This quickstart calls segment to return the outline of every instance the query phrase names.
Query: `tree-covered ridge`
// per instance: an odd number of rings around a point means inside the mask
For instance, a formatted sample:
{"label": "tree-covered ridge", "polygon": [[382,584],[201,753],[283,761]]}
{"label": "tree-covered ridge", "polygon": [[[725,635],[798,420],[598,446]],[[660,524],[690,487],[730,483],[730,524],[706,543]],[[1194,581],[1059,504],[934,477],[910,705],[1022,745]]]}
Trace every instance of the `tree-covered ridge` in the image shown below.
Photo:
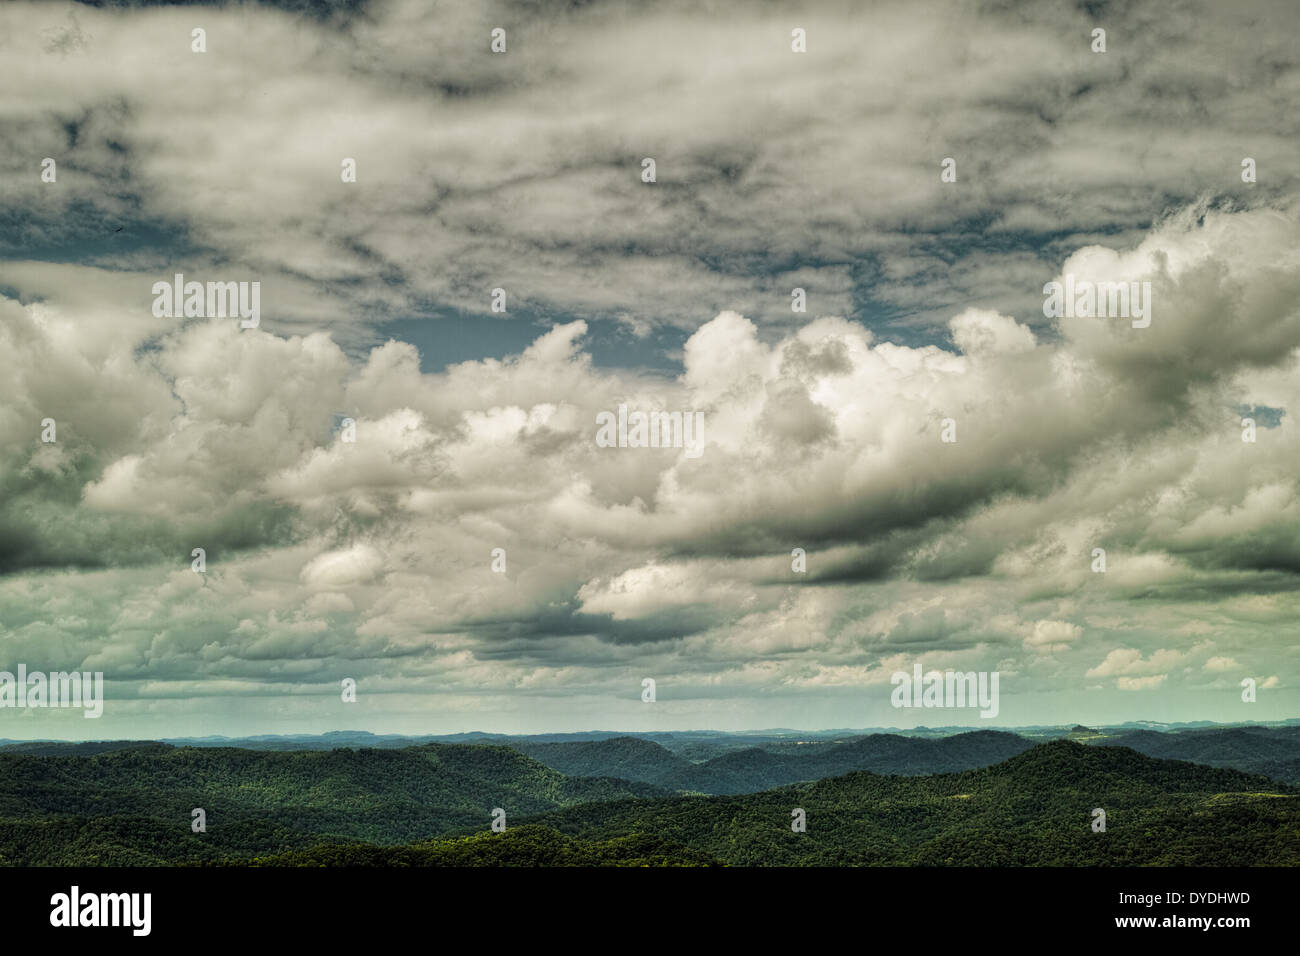
{"label": "tree-covered ridge", "polygon": [[[0,755],[0,862],[12,864],[143,864],[202,860],[306,848],[330,839],[404,844],[451,830],[487,824],[496,806],[519,818],[559,807],[609,799],[663,795],[664,791],[645,784],[617,780],[569,778],[507,747],[433,744],[399,750],[351,750],[283,752],[153,745],[76,757]],[[191,810],[203,807],[209,825],[206,834],[191,833]]]}
{"label": "tree-covered ridge", "polygon": [[[594,741],[534,742],[522,737],[507,744],[564,773],[588,776],[612,776],[651,783],[676,791],[734,795],[866,770],[882,774],[914,775],[955,772],[999,763],[1043,741],[1011,732],[984,730],[930,737],[875,733],[837,741],[773,742],[739,746],[729,739],[727,749],[696,748],[715,752],[703,760],[691,760],[657,742],[631,735]],[[1300,783],[1300,727],[1219,727],[1169,732],[1121,729],[1101,731],[1076,726],[1067,736],[1082,743],[1103,746],[1126,746],[1152,757],[1183,760],[1263,774],[1281,782]]]}
{"label": "tree-covered ridge", "polygon": [[[1300,784],[1300,724],[1275,726],[1254,725],[1169,728],[1161,731],[1128,727],[1094,729],[1089,727],[961,731],[919,728],[908,733],[832,731],[745,733],[706,731],[634,733],[599,732],[531,735],[491,735],[478,732],[433,736],[376,735],[361,731],[338,731],[315,735],[267,735],[243,738],[179,738],[162,742],[173,747],[234,748],[261,751],[360,749],[401,749],[427,744],[507,745],[568,776],[609,776],[650,783],[685,792],[743,793],[862,770],[891,774],[925,774],[965,770],[1000,762],[1038,743],[1063,738],[1100,746],[1127,746],[1149,756],[1182,760],[1263,774],[1279,781]],[[158,747],[158,741],[11,741],[0,744],[0,754],[82,756],[116,750]]]}
{"label": "tree-covered ridge", "polygon": [[515,742],[510,745],[541,763],[563,773],[584,776],[612,776],[624,779],[658,784],[662,781],[691,771],[698,765],[673,753],[658,743],[633,736],[622,736],[595,741],[533,743],[528,741]]}
{"label": "tree-covered ridge", "polygon": [[[274,751],[150,746],[71,757],[0,755],[0,862],[11,864],[137,865],[250,860],[278,865],[620,865],[728,864],[733,865],[1300,865],[1300,790],[1240,771],[1151,758],[1126,748],[1097,747],[1059,739],[984,768],[926,776],[887,776],[862,771],[745,795],[677,796],[649,785],[606,778],[572,778],[501,746],[428,745],[396,750]],[[506,834],[488,832],[493,807],[507,810]],[[190,809],[206,809],[208,832],[191,832]],[[790,829],[794,809],[806,813],[806,833]],[[1106,832],[1092,831],[1093,809],[1106,812]]]}
{"label": "tree-covered ridge", "polygon": [[652,783],[670,790],[714,794],[740,794],[862,770],[893,774],[928,774],[962,770],[996,763],[1029,749],[1034,743],[1015,734],[998,731],[977,731],[933,739],[876,733],[844,742],[808,747],[792,744],[777,744],[734,750],[696,764],[655,743],[630,736],[599,741],[567,743],[517,744],[513,745],[548,766],[565,773],[598,776],[613,776]]}
{"label": "tree-covered ridge", "polygon": [[1265,775],[1285,783],[1300,784],[1300,726],[1277,727],[1256,727],[1210,728],[1166,733],[1138,730],[1103,736],[1087,741],[1106,746],[1126,746],[1152,757],[1182,760],[1214,766],[1227,767]]}
{"label": "tree-covered ridge", "polygon": [[[535,821],[587,839],[602,840],[633,832],[652,832],[735,865],[1300,865],[1300,792],[1256,775],[1146,757],[1126,748],[1096,748],[1060,740],[1040,746],[996,766],[960,773],[921,777],[887,777],[864,772],[742,796],[684,797],[648,802],[618,801],[543,814]],[[795,807],[806,811],[807,832],[792,832],[791,814]],[[1106,810],[1106,833],[1092,832],[1093,808]]]}
{"label": "tree-covered ridge", "polygon": [[652,834],[637,834],[596,842],[581,841],[544,826],[526,825],[507,829],[504,833],[481,832],[464,837],[436,840],[410,846],[384,847],[369,845],[331,845],[244,860],[229,860],[216,865],[238,866],[393,867],[498,866],[522,867],[555,866],[605,867],[610,866],[719,866],[718,860]]}
{"label": "tree-covered ridge", "polygon": [[921,775],[965,770],[1001,762],[1030,748],[1034,744],[1015,734],[996,731],[978,731],[934,739],[916,738],[890,734],[875,734],[806,754],[788,745],[727,754],[704,763],[687,778],[692,785],[677,787],[672,779],[663,784],[674,789],[689,789],[718,794],[753,792],[797,782],[810,781],[865,770],[880,774]]}

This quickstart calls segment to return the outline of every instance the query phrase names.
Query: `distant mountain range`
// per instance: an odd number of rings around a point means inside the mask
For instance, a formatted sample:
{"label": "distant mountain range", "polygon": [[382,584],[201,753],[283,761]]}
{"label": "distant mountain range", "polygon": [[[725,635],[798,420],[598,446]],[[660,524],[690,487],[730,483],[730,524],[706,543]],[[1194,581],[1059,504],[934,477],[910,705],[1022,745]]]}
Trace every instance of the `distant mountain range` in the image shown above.
{"label": "distant mountain range", "polygon": [[912,738],[883,734],[865,736],[847,742],[805,746],[783,743],[731,751],[700,763],[691,762],[650,741],[629,737],[578,743],[514,743],[515,748],[562,773],[587,776],[611,776],[652,783],[670,790],[720,794],[748,793],[796,782],[820,779],[863,769],[883,774],[928,774],[968,769],[996,763],[1029,749],[1034,743],[1015,734],[993,731],[976,731],[938,739]]}
{"label": "distant mountain range", "polygon": [[[710,757],[729,750],[789,743],[809,745],[843,742],[875,734],[936,739],[984,729],[965,726],[938,727],[799,730],[781,728],[747,731],[664,731],[654,732],[598,731],[528,735],[495,734],[476,731],[441,735],[376,734],[366,731],[335,731],[319,734],[184,737],[129,741],[98,741],[78,742],[0,738],[0,749],[43,747],[50,744],[74,744],[80,745],[164,742],[177,746],[224,747],[264,750],[326,750],[341,747],[401,748],[426,743],[501,743],[505,744],[582,743],[628,736],[651,741],[690,759],[708,759],[688,753],[702,748]],[[1279,721],[1224,725],[1206,721],[1168,724],[1150,721],[1134,721],[1101,727],[1093,733],[1113,734],[1138,729],[1173,732],[1191,729],[1219,729],[1300,727],[1300,717]],[[996,729],[1038,741],[1067,737],[1082,725],[1044,725]]]}
{"label": "distant mountain range", "polygon": [[1218,767],[1229,767],[1253,773],[1258,773],[1286,783],[1300,784],[1300,726],[1279,727],[1245,727],[1190,730],[1174,733],[1160,733],[1147,730],[1135,730],[1089,739],[1085,743],[1126,746],[1149,756],[1181,760]]}
{"label": "distant mountain range", "polygon": [[[863,772],[746,795],[609,801],[565,808],[528,818],[518,830],[496,835],[480,831],[399,847],[335,845],[251,858],[260,865],[645,865],[690,865],[712,861],[735,865],[1111,866],[1116,865],[1214,866],[1300,864],[1300,792],[1255,775],[1147,757],[1127,748],[1093,747],[1062,739],[1037,746],[995,766],[960,773],[918,777],[886,777]],[[1096,807],[1106,811],[1105,832],[1092,829]],[[807,829],[797,833],[790,824],[796,811],[803,811]]]}
{"label": "distant mountain range", "polygon": [[[1147,757],[1127,748],[1093,747],[1060,740],[1037,746],[994,767],[926,777],[884,777],[862,772],[748,795],[720,797],[677,797],[646,802],[618,801],[553,811],[531,821],[586,840],[609,840],[632,833],[650,833],[734,865],[1294,865],[1300,862],[1300,792],[1257,775]],[[1106,832],[1093,832],[1088,822],[1095,807],[1106,811]],[[807,832],[792,832],[790,822],[795,808],[806,812]]]}
{"label": "distant mountain range", "polygon": [[[801,743],[769,740],[694,762],[654,742],[630,736],[593,740],[499,744],[424,744],[399,748],[257,750],[145,742],[21,745],[0,751],[0,865],[138,865],[256,860],[275,863],[467,865],[548,860],[582,865],[817,864],[1176,864],[1300,863],[1300,790],[1279,780],[1295,770],[1300,727],[1221,728],[1161,734],[1139,729],[1112,734],[1077,725],[1046,744],[1001,731],[975,731],[936,739],[882,735]],[[505,810],[509,841],[483,842],[495,808]],[[1121,741],[1164,754],[1193,754],[1200,763],[1161,760],[1113,743]],[[1094,834],[1088,824],[1094,807],[1107,811],[1107,832]],[[1274,779],[1227,767],[1230,762],[1273,768]],[[807,833],[789,830],[794,809],[807,813]],[[190,829],[194,807],[206,812],[206,833]]]}
{"label": "distant mountain range", "polygon": [[[1123,727],[1094,729],[1079,725],[1038,736],[1000,731],[969,731],[943,736],[876,734],[843,737],[832,731],[791,739],[772,733],[738,735],[713,732],[638,734],[577,734],[500,737],[478,734],[454,735],[474,743],[506,746],[568,776],[614,777],[675,791],[721,795],[745,793],[862,770],[885,774],[915,775],[951,772],[987,766],[1007,759],[1046,739],[1068,739],[1091,745],[1126,746],[1148,755],[1264,774],[1277,781],[1300,784],[1300,724],[1200,728],[1163,732]],[[342,732],[317,736],[248,738],[238,741],[242,749],[282,752],[369,748],[391,750],[430,745],[430,739],[372,735],[362,732]],[[213,747],[180,739],[164,743],[145,741],[15,743],[0,747],[0,753],[59,756],[87,755],[160,746]]]}

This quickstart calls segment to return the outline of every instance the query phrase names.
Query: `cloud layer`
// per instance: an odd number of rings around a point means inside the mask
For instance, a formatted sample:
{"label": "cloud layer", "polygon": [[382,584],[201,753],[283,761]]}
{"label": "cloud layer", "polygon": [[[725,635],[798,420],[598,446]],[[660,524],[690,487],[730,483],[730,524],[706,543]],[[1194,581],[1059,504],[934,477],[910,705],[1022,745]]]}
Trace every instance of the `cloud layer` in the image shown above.
{"label": "cloud layer", "polygon": [[[1242,30],[1233,13],[1208,6],[1156,23],[1138,9],[1107,12],[1108,53],[1092,54],[1086,13],[978,7],[927,17],[908,4],[861,11],[823,2],[798,15],[765,6],[438,4],[372,3],[309,18],[269,6],[99,9],[38,4],[0,8],[0,50],[23,97],[0,103],[6,237],[0,252],[0,536],[0,652],[34,670],[105,670],[113,735],[318,729],[457,730],[906,725],[889,704],[889,674],[913,664],[1001,672],[1000,724],[1294,717],[1300,533],[1296,408],[1300,398],[1300,209],[1293,152],[1298,53],[1278,30]],[[154,317],[149,289],[173,276],[263,282],[263,323]],[[703,413],[704,453],[597,445],[598,414],[630,410]],[[1066,280],[1150,283],[1152,319],[1045,316],[1043,284]],[[480,358],[446,362],[388,333],[391,319],[474,317]],[[85,735],[52,711],[0,736]],[[523,321],[527,348],[496,348],[492,325]],[[632,345],[628,362],[597,361],[610,333]],[[508,53],[487,50],[493,26],[508,29]],[[809,53],[790,53],[793,26],[808,29]],[[356,706],[338,699],[345,677],[360,682]],[[657,679],[656,707],[640,702],[642,678]],[[957,158],[958,182],[940,182],[939,161]],[[1258,160],[1259,182],[1240,181],[1243,156]],[[490,312],[492,288],[507,289],[507,315]],[[1253,706],[1239,696],[1247,676],[1264,688]],[[357,159],[358,183],[340,181],[342,158]],[[808,313],[790,310],[794,286],[808,290]],[[640,182],[644,156],[657,159],[658,182]],[[191,53],[192,28],[205,28],[208,53]],[[57,182],[40,181],[45,156],[58,160]]]}

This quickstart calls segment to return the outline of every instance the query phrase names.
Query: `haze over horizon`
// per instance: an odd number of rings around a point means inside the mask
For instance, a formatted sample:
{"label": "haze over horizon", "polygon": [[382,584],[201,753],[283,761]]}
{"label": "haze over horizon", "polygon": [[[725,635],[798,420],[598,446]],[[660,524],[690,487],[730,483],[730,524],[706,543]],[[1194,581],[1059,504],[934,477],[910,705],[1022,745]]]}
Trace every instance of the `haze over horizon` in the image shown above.
{"label": "haze over horizon", "polygon": [[603,727],[499,730],[487,730],[477,727],[438,731],[406,731],[365,729],[354,727],[304,731],[278,729],[259,731],[252,730],[235,734],[213,732],[200,734],[162,733],[140,737],[124,736],[90,736],[13,738],[0,735],[0,742],[9,743],[47,741],[77,743],[90,743],[132,739],[147,740],[225,739],[236,740],[264,737],[313,737],[353,735],[420,737],[452,737],[476,734],[511,737],[583,735],[640,736],[655,734],[708,734],[729,735],[800,734],[819,735],[837,733],[860,735],[950,731],[957,733],[985,730],[1015,733],[1028,730],[1054,729],[1082,726],[1095,730],[1133,726],[1180,728],[1195,724],[1203,724],[1211,728],[1225,728],[1271,724],[1291,724],[1300,722],[1300,716],[1267,721],[1220,722],[1204,720],[1164,722],[1138,719],[1094,724],[1071,722],[1045,724],[1001,725],[947,723],[842,727],[830,726],[814,727],[762,726],[726,729],[703,727],[688,727],[669,729],[636,729]]}

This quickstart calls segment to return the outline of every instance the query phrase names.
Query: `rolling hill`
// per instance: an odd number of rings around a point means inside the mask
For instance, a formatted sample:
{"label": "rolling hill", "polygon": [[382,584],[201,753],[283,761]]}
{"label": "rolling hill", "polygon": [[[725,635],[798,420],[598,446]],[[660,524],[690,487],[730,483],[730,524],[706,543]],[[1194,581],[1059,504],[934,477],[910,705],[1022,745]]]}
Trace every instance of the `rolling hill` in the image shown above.
{"label": "rolling hill", "polygon": [[1086,741],[1107,746],[1126,746],[1149,756],[1182,760],[1218,767],[1229,767],[1249,772],[1263,774],[1273,779],[1300,785],[1300,727],[1242,727],[1198,729],[1163,733],[1146,730],[1125,731]]}
{"label": "rolling hill", "polygon": [[650,835],[638,834],[600,842],[580,841],[543,826],[526,825],[507,829],[503,834],[483,832],[460,838],[434,840],[410,846],[330,845],[245,860],[231,860],[209,865],[223,866],[436,867],[486,866],[497,867],[579,866],[584,867],[627,866],[718,866],[720,861],[671,841]]}
{"label": "rolling hill", "polygon": [[[617,801],[550,812],[529,820],[584,839],[603,841],[635,833],[653,833],[733,865],[1300,865],[1300,791],[1242,772],[1150,758],[1126,748],[1091,747],[1063,740],[1040,745],[993,767],[926,777],[889,777],[863,772],[746,795],[711,797],[681,797],[644,802]],[[806,811],[807,832],[792,832],[791,815],[795,807]],[[1106,832],[1091,831],[1092,809],[1107,811]]]}
{"label": "rolling hill", "polygon": [[[433,744],[396,750],[255,751],[226,748],[176,748],[161,743],[82,756],[41,756],[0,754],[0,863],[24,865],[69,864],[150,864],[254,855],[315,845],[337,839],[401,844],[450,830],[488,824],[493,807],[506,808],[508,819],[564,806],[610,799],[664,795],[652,785],[616,780],[567,777],[506,747]],[[208,832],[191,832],[192,808],[204,808]]]}
{"label": "rolling hill", "polygon": [[[934,739],[876,735],[803,752],[791,745],[749,748],[694,765],[648,741],[625,738],[550,745],[540,753],[575,770],[654,774],[670,785],[747,786],[800,773],[827,777],[749,792],[708,795],[676,793],[667,787],[606,777],[569,776],[505,746],[428,744],[400,749],[273,751],[138,744],[58,756],[0,753],[0,865],[144,865],[246,861],[268,865],[805,865],[1300,865],[1300,789],[1237,770],[1148,757],[1130,748],[1097,746],[1087,728],[1088,745],[1065,739],[1031,746],[1016,736],[989,731]],[[1003,747],[1018,750],[1013,756],[978,768],[918,776],[919,767],[995,757]],[[1274,759],[1276,748],[1247,735],[1238,756],[1255,746],[1260,760]],[[507,809],[506,834],[487,832],[493,807]],[[835,769],[868,763],[897,769],[897,775]],[[206,810],[207,832],[190,831],[191,809]],[[791,831],[791,813],[798,808],[806,813],[807,832]],[[1105,833],[1091,830],[1093,808],[1107,812]],[[1194,737],[1180,746],[1207,746]]]}
{"label": "rolling hill", "polygon": [[740,794],[862,770],[888,774],[928,774],[970,769],[996,763],[1029,749],[1034,744],[1017,735],[998,731],[977,731],[940,738],[921,738],[879,733],[846,742],[808,746],[782,743],[731,751],[700,763],[693,763],[650,741],[628,737],[581,743],[512,744],[543,764],[567,774],[614,777],[651,783],[671,790],[712,794]]}

